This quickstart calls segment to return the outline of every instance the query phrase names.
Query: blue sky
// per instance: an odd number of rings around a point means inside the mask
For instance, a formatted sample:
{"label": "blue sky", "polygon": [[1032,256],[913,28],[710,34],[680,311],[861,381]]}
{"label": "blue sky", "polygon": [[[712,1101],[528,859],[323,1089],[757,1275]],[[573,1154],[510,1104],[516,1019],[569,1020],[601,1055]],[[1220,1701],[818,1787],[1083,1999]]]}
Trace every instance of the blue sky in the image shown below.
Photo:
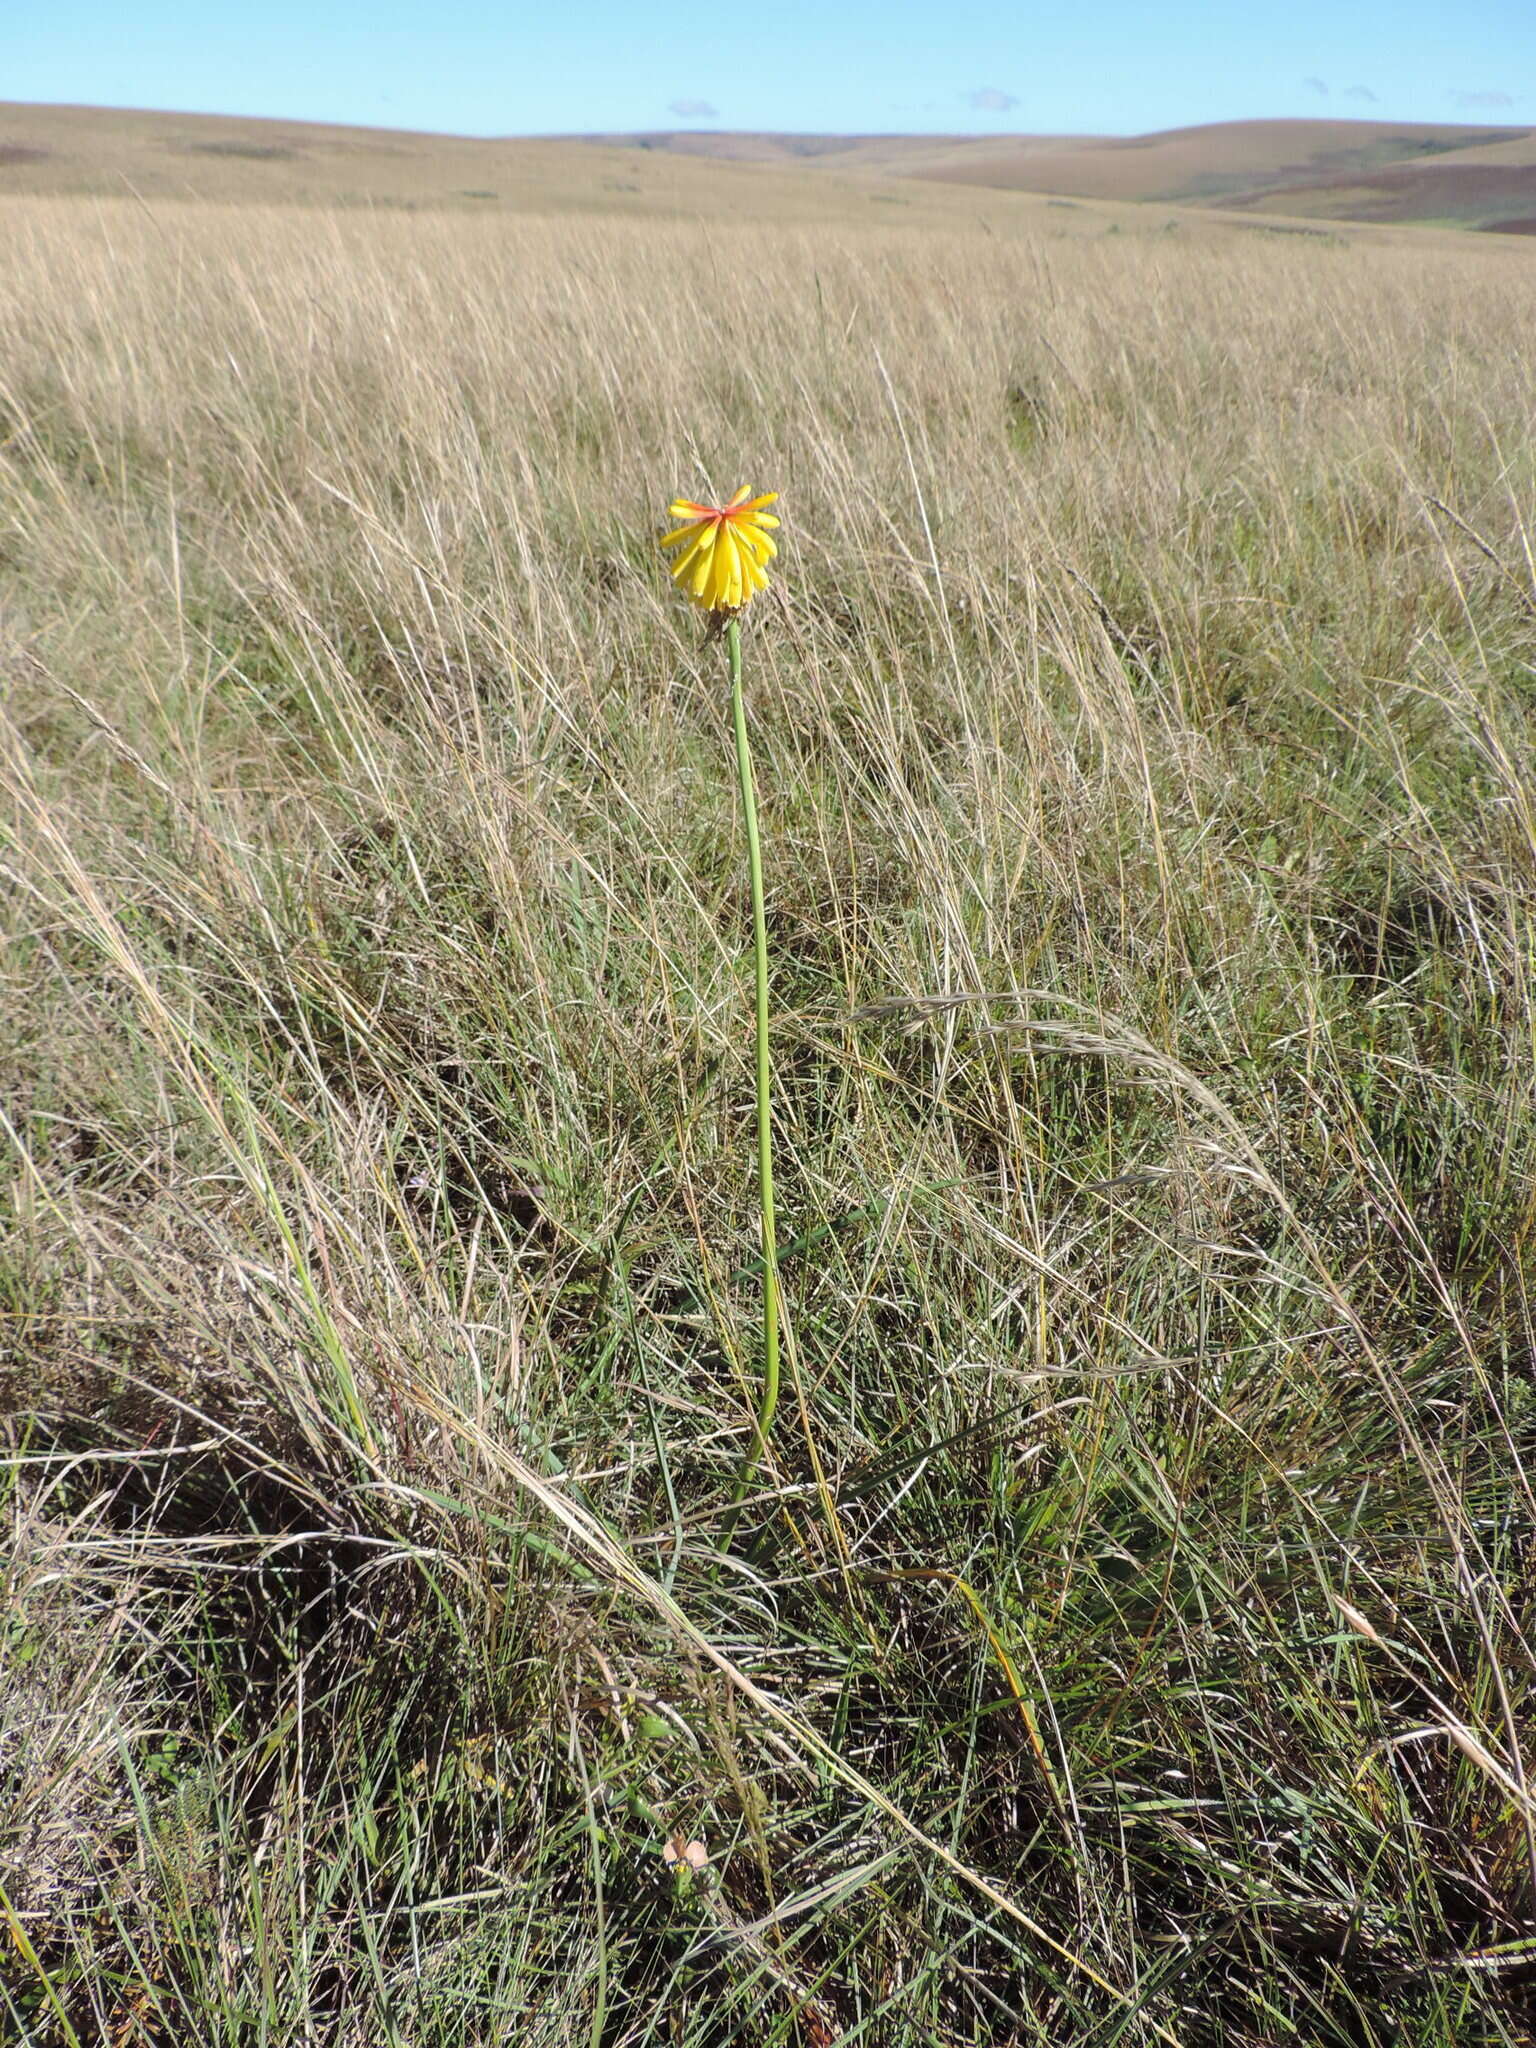
{"label": "blue sky", "polygon": [[1052,0],[759,0],[759,6],[680,7],[607,0],[243,0],[13,0],[0,54],[0,98],[279,116],[477,134],[542,133],[686,126],[850,132],[1133,132],[1221,119],[1318,114],[1536,125],[1536,0],[1298,0],[1282,6],[1211,0]]}

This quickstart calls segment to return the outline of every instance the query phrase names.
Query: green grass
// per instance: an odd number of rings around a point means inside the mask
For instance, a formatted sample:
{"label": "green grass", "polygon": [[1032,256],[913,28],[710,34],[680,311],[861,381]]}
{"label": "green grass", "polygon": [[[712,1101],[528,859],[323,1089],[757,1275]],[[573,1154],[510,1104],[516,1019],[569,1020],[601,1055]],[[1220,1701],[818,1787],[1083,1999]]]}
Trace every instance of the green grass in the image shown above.
{"label": "green grass", "polygon": [[[0,264],[6,1195],[0,1279],[7,1595],[0,1645],[0,2001],[27,2045],[762,2044],[1516,2044],[1530,2039],[1536,1940],[1531,1631],[1533,903],[1532,275],[1520,250],[1139,234],[1072,242],[915,228],[374,218],[16,201]],[[745,632],[771,961],[779,1257],[802,1370],[722,1553],[761,1384],[750,901],[725,666],[671,592],[653,541],[669,495],[742,482],[784,492],[784,572]]]}

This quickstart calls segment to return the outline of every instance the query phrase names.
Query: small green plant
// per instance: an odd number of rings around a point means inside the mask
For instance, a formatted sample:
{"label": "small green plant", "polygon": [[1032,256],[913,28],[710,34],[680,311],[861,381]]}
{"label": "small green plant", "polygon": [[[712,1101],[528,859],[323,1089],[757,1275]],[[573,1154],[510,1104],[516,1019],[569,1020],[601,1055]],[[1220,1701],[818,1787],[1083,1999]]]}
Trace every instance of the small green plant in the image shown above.
{"label": "small green plant", "polygon": [[777,500],[776,492],[754,497],[745,487],[725,507],[678,499],[669,509],[685,523],[666,536],[661,545],[679,547],[670,572],[692,602],[708,614],[713,635],[723,637],[728,657],[736,766],[750,868],[755,988],[755,1072],[758,1180],[763,1272],[763,1361],[759,1396],[750,1444],[735,1485],[731,1507],[739,1505],[766,1456],[780,1394],[782,1313],[773,1172],[769,976],[764,881],[754,773],[742,682],[740,613],[756,592],[767,587],[766,564],[777,551],[769,530],[780,522],[764,508]]}

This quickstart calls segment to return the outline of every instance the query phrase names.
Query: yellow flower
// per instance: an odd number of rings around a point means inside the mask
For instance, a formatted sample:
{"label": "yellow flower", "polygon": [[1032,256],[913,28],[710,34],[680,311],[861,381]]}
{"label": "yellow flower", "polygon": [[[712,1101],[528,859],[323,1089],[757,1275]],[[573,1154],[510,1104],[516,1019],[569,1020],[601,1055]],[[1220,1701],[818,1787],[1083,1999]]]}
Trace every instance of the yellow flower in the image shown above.
{"label": "yellow flower", "polygon": [[673,516],[685,522],[658,543],[663,549],[683,544],[669,571],[694,604],[713,613],[733,612],[745,605],[757,591],[768,587],[765,564],[778,550],[766,529],[778,527],[779,520],[762,509],[777,500],[777,492],[752,497],[744,486],[724,507],[677,499],[669,508]]}

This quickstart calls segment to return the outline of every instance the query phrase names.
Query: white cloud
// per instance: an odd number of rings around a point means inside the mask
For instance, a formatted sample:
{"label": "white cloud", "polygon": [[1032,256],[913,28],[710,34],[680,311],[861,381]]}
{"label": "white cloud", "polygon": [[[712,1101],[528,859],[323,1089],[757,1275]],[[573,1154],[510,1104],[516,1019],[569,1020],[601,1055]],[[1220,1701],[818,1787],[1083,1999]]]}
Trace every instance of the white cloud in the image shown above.
{"label": "white cloud", "polygon": [[683,97],[676,99],[669,103],[668,111],[682,119],[712,119],[718,117],[718,110],[714,105],[704,99]]}
{"label": "white cloud", "polygon": [[1305,78],[1302,82],[1304,88],[1318,96],[1323,97],[1329,97],[1329,87],[1326,81],[1316,75],[1312,75]]}
{"label": "white cloud", "polygon": [[1515,105],[1515,96],[1500,90],[1455,91],[1450,96],[1456,104],[1466,109],[1505,109]]}
{"label": "white cloud", "polygon": [[971,108],[977,111],[991,113],[1005,112],[1021,104],[1017,96],[994,87],[975,89],[966,95],[967,102]]}
{"label": "white cloud", "polygon": [[1373,104],[1378,104],[1378,95],[1367,86],[1360,84],[1354,84],[1345,89],[1344,97]]}

